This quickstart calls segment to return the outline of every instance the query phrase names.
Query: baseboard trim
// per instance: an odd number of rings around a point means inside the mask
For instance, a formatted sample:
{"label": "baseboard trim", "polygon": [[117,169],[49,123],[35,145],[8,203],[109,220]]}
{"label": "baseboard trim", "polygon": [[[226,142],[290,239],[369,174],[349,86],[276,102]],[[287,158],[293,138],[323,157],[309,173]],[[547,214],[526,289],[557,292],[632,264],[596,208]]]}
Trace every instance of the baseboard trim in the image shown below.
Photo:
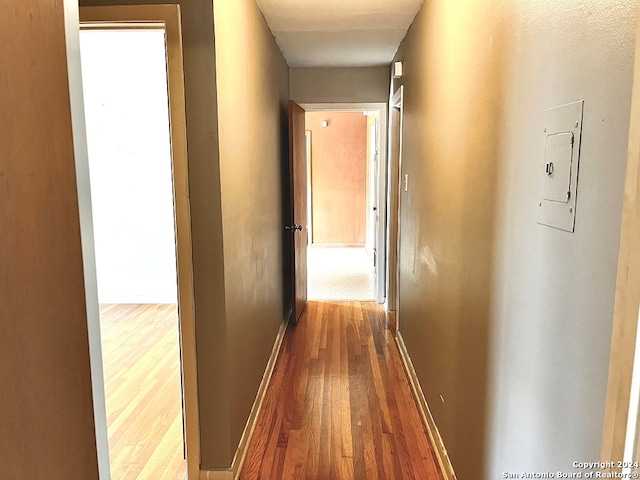
{"label": "baseboard trim", "polygon": [[230,469],[226,470],[200,470],[199,480],[234,480],[234,475],[233,470]]}
{"label": "baseboard trim", "polygon": [[423,422],[432,443],[435,446],[436,454],[440,467],[446,480],[457,480],[457,479],[448,455],[443,441],[427,403],[412,362],[401,334],[398,330],[396,334],[397,343],[402,360],[412,386],[412,390],[416,399]]}
{"label": "baseboard trim", "polygon": [[338,248],[357,248],[361,249],[365,248],[365,243],[312,243],[308,246],[311,248],[325,249]]}
{"label": "baseboard trim", "polygon": [[238,478],[246,457],[248,447],[256,425],[258,415],[261,410],[266,393],[280,350],[288,324],[288,317],[282,321],[278,332],[261,382],[253,405],[231,465],[230,469],[200,470],[199,480],[233,480]]}

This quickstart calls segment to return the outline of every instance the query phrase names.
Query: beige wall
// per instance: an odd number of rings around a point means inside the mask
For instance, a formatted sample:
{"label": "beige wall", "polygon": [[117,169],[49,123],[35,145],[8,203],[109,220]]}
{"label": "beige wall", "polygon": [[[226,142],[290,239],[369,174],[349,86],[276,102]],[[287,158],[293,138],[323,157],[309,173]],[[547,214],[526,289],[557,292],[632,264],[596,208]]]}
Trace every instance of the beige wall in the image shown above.
{"label": "beige wall", "polygon": [[[366,240],[367,172],[367,118],[360,112],[308,112],[305,116],[305,129],[311,132],[311,157],[312,243],[318,245],[344,244],[364,246]],[[323,121],[329,122],[327,127],[322,126]]]}
{"label": "beige wall", "polygon": [[231,445],[236,446],[244,428],[272,349],[277,332],[284,317],[282,264],[284,225],[282,215],[282,167],[287,164],[287,128],[288,68],[262,15],[253,0],[218,0],[214,4],[218,98],[218,114],[224,243],[229,394]]}
{"label": "beige wall", "polygon": [[[630,1],[583,2],[487,1],[473,2],[427,2],[417,16],[395,59],[404,61],[406,75],[392,87],[405,86],[403,173],[409,175],[409,192],[402,193],[399,326],[459,480],[502,478],[503,471],[573,471],[572,462],[581,459],[599,460],[606,389],[629,116],[635,36],[635,3]],[[542,110],[582,99],[585,105],[575,229],[573,234],[535,224],[544,152]]]}
{"label": "beige wall", "polygon": [[387,103],[389,96],[389,67],[373,67],[347,68],[335,67],[333,68],[290,68],[290,98],[298,103]]}
{"label": "beige wall", "polygon": [[0,369],[0,478],[94,479],[98,477],[81,244],[67,73],[63,2],[45,0],[38,2],[9,1],[0,5],[0,40],[5,45],[16,45],[20,48],[5,50],[0,58],[0,185]]}

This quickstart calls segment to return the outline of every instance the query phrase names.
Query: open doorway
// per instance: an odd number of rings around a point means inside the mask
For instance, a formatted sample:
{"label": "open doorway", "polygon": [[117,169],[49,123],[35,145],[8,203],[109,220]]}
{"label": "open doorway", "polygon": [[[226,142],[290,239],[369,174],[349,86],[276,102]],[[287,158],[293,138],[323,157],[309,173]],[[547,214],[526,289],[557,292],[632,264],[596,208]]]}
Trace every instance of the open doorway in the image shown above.
{"label": "open doorway", "polygon": [[343,109],[307,108],[306,118],[308,169],[308,225],[309,239],[308,264],[309,298],[319,300],[339,300],[382,301],[377,281],[380,244],[377,231],[385,226],[379,224],[379,213],[380,137],[380,110],[364,108]]}
{"label": "open doorway", "polygon": [[165,28],[162,23],[136,28],[81,28],[80,45],[89,159],[90,181],[101,331],[111,472],[114,479],[154,478],[186,478],[186,472],[178,303],[176,226],[166,60]]}
{"label": "open doorway", "polygon": [[[179,344],[183,408],[183,444],[186,448],[188,478],[198,478],[200,462],[199,421],[195,335],[193,268],[189,184],[188,177],[185,92],[181,25],[179,5],[130,5],[126,6],[80,7],[79,15],[80,29],[132,29],[163,28],[165,34],[166,84],[169,100],[170,138],[174,217],[175,245],[177,268]],[[85,285],[89,318],[89,336],[91,340],[91,363],[92,377],[101,383],[93,386],[93,401],[96,414],[96,436],[101,478],[110,478],[109,451],[103,382],[103,365],[101,352],[100,329],[93,233],[91,198],[87,156],[80,150],[80,170],[82,187],[81,206],[81,223],[87,242],[83,247],[85,254]],[[76,99],[83,104],[80,61],[73,64]],[[84,125],[84,105],[76,105],[77,112]],[[177,455],[184,456],[185,448],[179,448]],[[134,130],[142,128],[139,124]]]}

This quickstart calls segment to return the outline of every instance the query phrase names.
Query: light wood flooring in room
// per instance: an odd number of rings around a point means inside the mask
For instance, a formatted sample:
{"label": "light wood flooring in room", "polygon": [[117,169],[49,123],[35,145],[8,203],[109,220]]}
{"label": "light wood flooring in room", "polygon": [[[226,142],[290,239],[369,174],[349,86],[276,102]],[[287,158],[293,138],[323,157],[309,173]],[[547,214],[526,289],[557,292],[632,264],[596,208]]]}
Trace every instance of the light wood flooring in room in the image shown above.
{"label": "light wood flooring in room", "polygon": [[268,479],[370,480],[379,479],[404,479],[437,480],[442,479],[434,451],[423,425],[386,315],[382,308],[373,302],[309,302],[297,326],[289,326],[274,370],[240,476],[241,480]]}
{"label": "light wood flooring in room", "polygon": [[100,305],[101,327],[111,468],[113,480],[182,480],[186,478],[186,463],[183,458],[183,445],[178,327],[176,305]]}

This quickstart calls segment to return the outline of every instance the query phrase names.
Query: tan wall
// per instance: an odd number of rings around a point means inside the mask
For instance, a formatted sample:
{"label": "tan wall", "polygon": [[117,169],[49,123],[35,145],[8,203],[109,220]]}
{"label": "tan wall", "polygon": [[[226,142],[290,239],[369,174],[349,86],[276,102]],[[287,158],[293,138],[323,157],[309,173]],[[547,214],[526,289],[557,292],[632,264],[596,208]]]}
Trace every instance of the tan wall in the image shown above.
{"label": "tan wall", "polygon": [[5,50],[0,58],[0,189],[0,390],[0,478],[98,479],[98,471],[92,402],[91,381],[81,246],[66,62],[66,49],[62,1],[10,2],[0,5],[0,40],[5,45],[15,45],[20,47]]}
{"label": "tan wall", "polygon": [[[311,112],[306,114],[306,130],[311,130],[311,179],[312,201],[312,240],[314,244],[341,244],[364,245],[366,238],[366,184],[367,118],[360,112]],[[328,121],[328,127],[322,128],[322,121]]]}
{"label": "tan wall", "polygon": [[373,67],[347,68],[335,67],[333,68],[290,68],[290,98],[298,103],[387,103],[389,96],[389,67]]}
{"label": "tan wall", "polygon": [[280,325],[284,317],[282,264],[284,225],[282,215],[282,167],[287,164],[287,128],[288,68],[262,15],[253,0],[217,0],[214,5],[220,149],[224,242],[226,301],[231,443],[236,446],[246,423]]}
{"label": "tan wall", "polygon": [[[400,82],[405,86],[403,173],[409,175],[409,191],[401,194],[401,229],[399,326],[459,480],[502,478],[502,472],[574,471],[571,463],[578,459],[599,459],[606,389],[630,103],[634,46],[635,2],[592,2],[488,1],[473,2],[429,2],[421,9],[397,55],[407,72]],[[544,152],[542,110],[581,99],[585,102],[575,234],[535,224]]]}

